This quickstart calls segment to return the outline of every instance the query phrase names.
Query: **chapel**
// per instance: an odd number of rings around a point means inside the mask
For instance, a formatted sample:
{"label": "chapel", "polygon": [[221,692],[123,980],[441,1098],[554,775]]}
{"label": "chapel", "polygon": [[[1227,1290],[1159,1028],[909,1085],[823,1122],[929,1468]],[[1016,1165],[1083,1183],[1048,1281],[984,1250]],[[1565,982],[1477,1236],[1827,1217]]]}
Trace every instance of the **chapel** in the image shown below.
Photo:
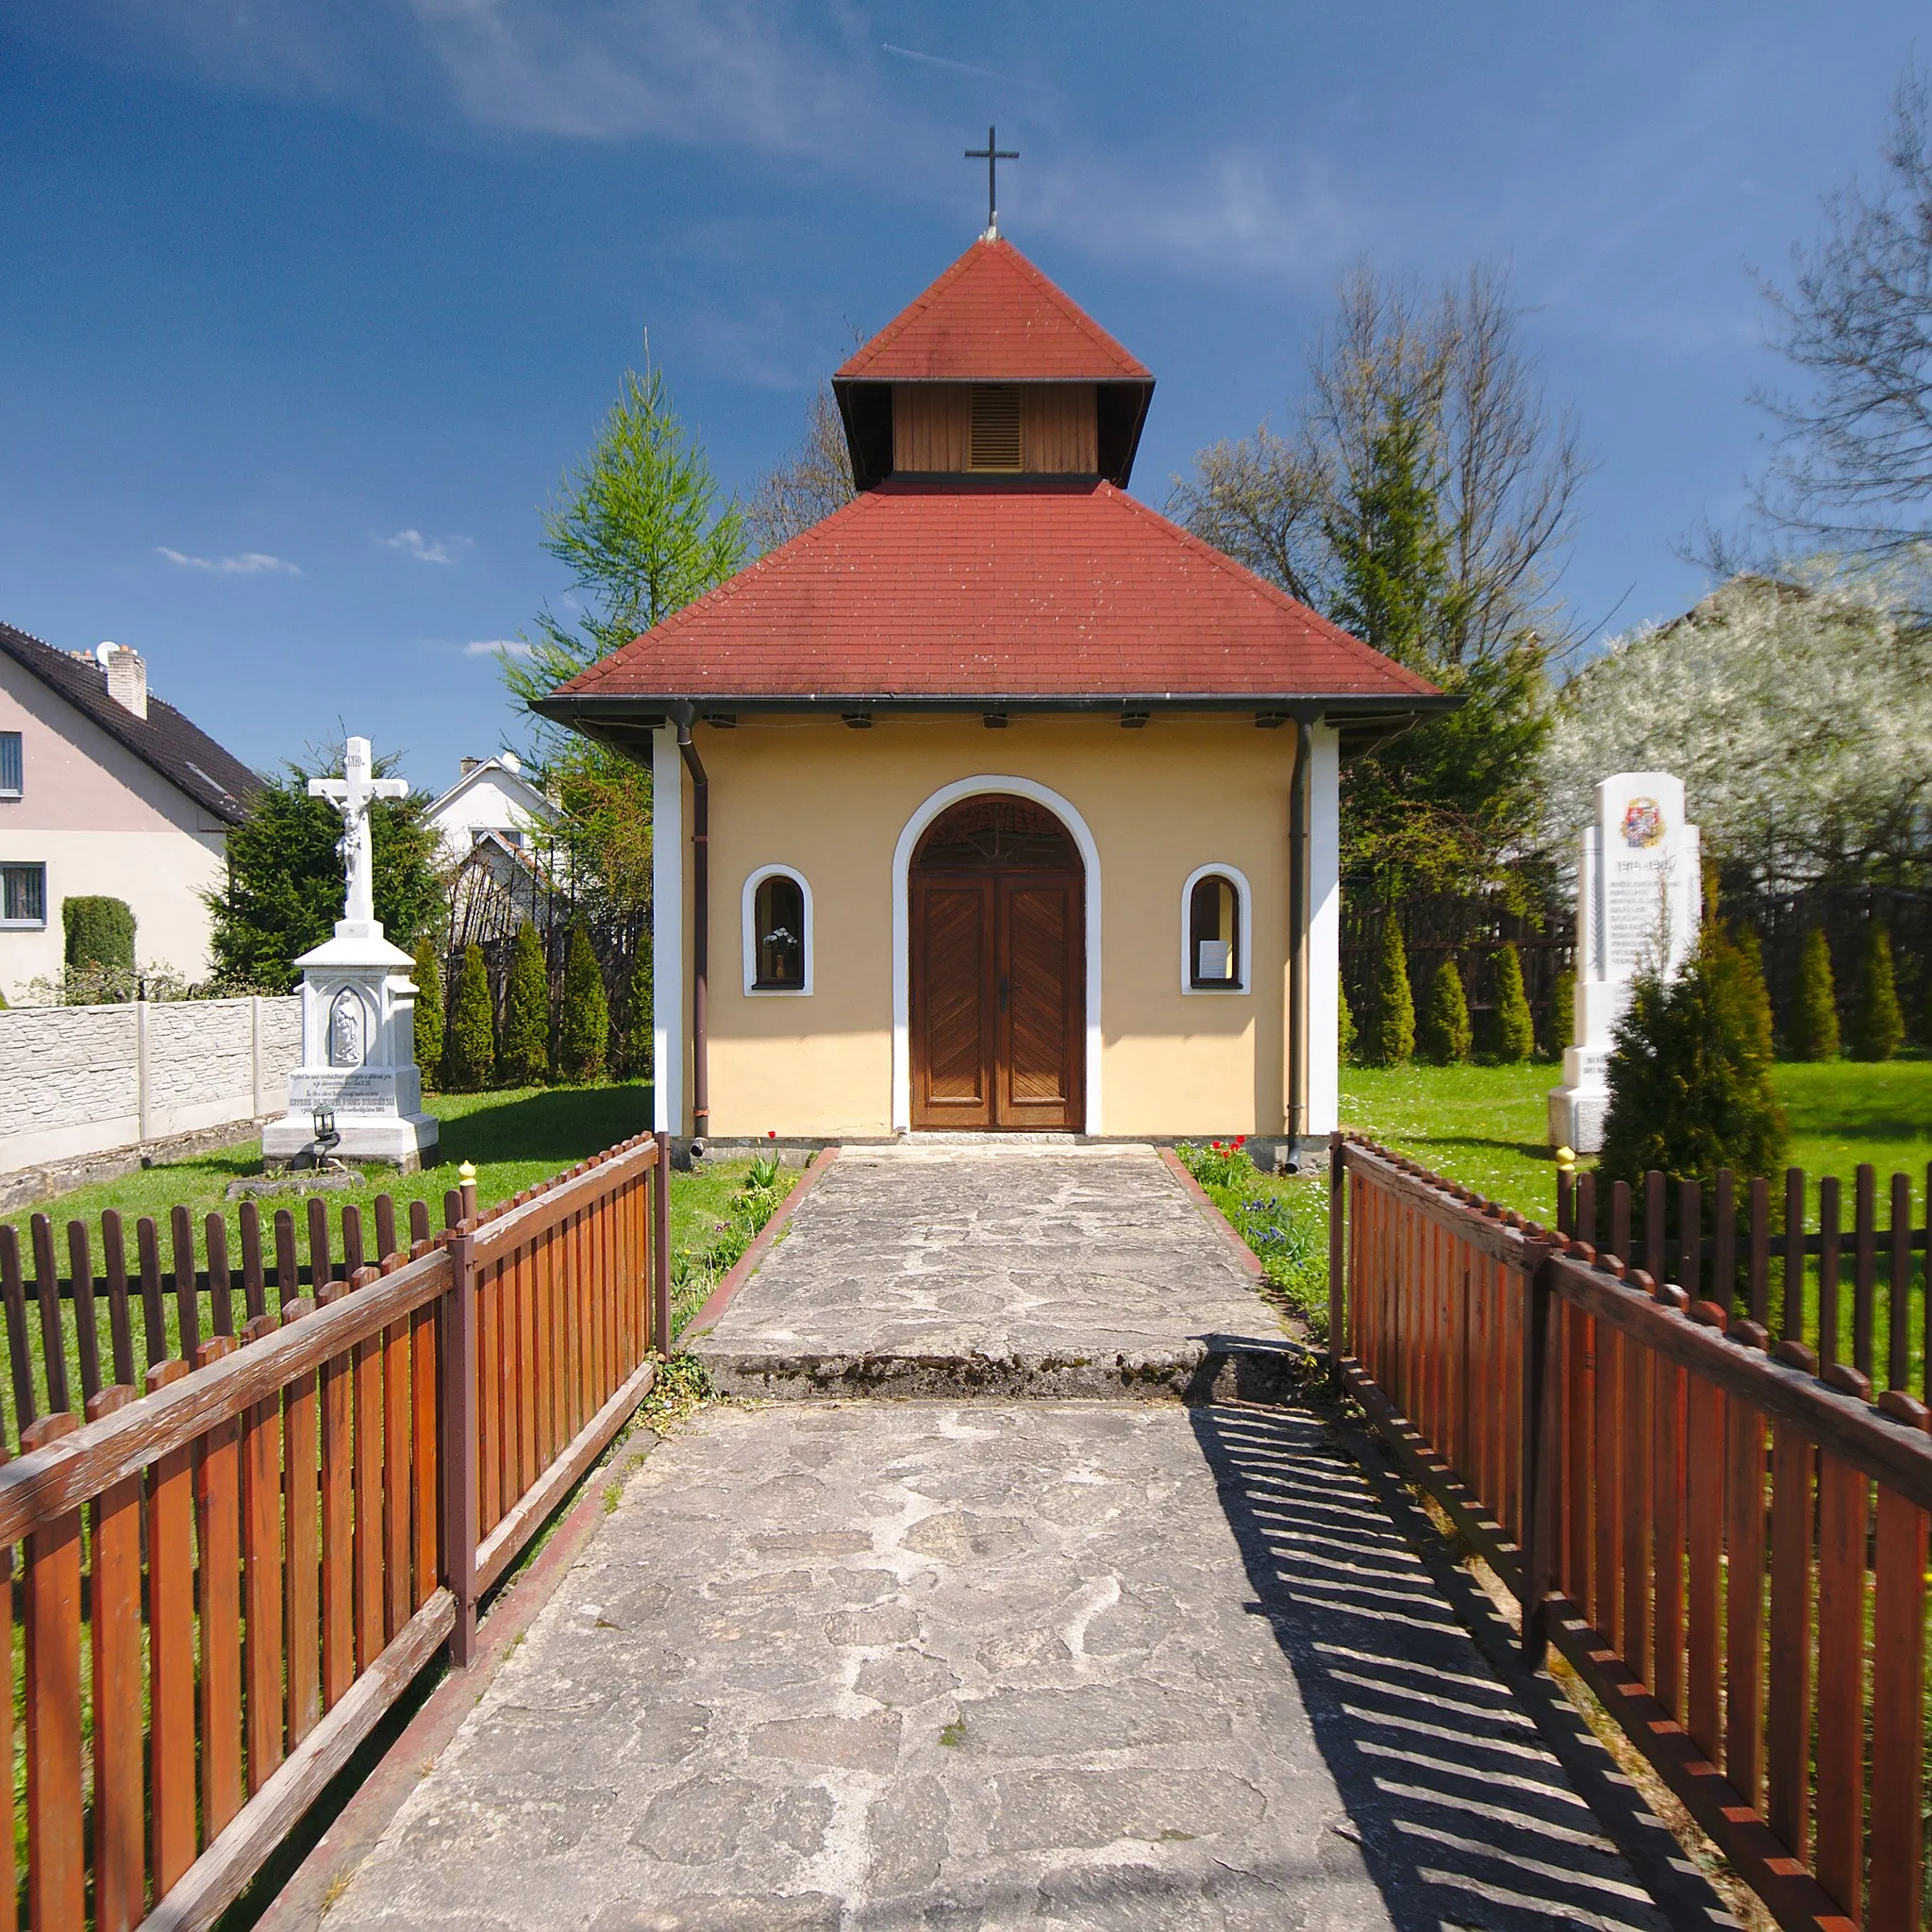
{"label": "chapel", "polygon": [[1350,753],[1454,701],[1127,493],[1155,376],[992,228],[833,375],[858,491],[850,503],[561,687],[539,708],[648,763],[653,774],[656,1124],[682,1139],[854,1140],[963,1131],[1164,1139],[1241,1134],[1293,1161],[1311,1155],[1338,1120],[1340,768]]}

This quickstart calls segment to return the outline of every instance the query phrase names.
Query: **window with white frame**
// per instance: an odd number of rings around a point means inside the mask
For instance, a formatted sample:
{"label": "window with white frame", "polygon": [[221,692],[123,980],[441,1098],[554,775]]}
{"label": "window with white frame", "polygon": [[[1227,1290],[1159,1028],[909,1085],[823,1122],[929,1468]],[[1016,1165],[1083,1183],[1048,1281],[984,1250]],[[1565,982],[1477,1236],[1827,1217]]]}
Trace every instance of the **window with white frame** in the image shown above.
{"label": "window with white frame", "polygon": [[1185,882],[1181,903],[1183,991],[1191,993],[1246,993],[1250,987],[1250,891],[1244,874],[1231,866],[1210,865],[1198,868]]}
{"label": "window with white frame", "polygon": [[43,927],[46,924],[45,865],[42,863],[0,863],[0,928]]}
{"label": "window with white frame", "polygon": [[808,994],[811,991],[812,918],[810,890],[803,875],[789,867],[774,865],[758,869],[745,881],[742,904],[744,968],[744,990],[747,994]]}
{"label": "window with white frame", "polygon": [[17,731],[0,731],[0,799],[19,799],[23,794],[23,734]]}

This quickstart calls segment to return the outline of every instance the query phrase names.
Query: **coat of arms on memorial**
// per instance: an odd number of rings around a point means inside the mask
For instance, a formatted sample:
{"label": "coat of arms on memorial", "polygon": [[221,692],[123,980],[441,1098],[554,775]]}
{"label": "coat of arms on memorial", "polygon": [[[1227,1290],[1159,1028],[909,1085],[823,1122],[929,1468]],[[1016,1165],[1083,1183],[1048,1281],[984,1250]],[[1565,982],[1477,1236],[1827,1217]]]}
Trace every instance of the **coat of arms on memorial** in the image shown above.
{"label": "coat of arms on memorial", "polygon": [[1665,826],[1661,809],[1655,799],[1638,797],[1630,800],[1626,806],[1622,822],[1622,829],[1626,847],[1647,849],[1658,845],[1664,838]]}

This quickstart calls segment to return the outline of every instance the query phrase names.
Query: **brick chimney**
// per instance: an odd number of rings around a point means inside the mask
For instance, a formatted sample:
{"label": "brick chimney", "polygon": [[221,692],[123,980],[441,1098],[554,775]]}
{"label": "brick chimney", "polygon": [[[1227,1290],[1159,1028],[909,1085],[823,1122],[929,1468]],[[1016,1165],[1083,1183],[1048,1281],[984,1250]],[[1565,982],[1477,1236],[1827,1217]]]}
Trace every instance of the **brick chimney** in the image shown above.
{"label": "brick chimney", "polygon": [[147,684],[144,661],[137,651],[130,647],[104,641],[95,655],[105,670],[108,691],[110,697],[134,715],[144,720],[148,716]]}

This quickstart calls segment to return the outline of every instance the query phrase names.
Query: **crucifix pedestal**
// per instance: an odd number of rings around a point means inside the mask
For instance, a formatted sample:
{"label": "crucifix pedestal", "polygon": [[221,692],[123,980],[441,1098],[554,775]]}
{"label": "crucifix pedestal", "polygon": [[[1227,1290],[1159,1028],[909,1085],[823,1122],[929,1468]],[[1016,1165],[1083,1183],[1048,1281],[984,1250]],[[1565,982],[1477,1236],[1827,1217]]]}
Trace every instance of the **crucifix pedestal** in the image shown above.
{"label": "crucifix pedestal", "polygon": [[302,1058],[290,1079],[288,1113],[263,1131],[264,1162],[272,1168],[315,1158],[318,1114],[331,1113],[338,1141],[329,1152],[342,1161],[376,1160],[415,1172],[439,1141],[439,1124],[422,1109],[421,1080],[414,1059],[412,956],[388,941],[373,909],[373,871],[368,815],[373,800],[407,796],[405,781],[373,777],[369,741],[354,737],[347,741],[343,777],[311,779],[310,795],[328,798],[342,817],[345,886],[344,917],[337,922],[333,938],[302,956]]}

